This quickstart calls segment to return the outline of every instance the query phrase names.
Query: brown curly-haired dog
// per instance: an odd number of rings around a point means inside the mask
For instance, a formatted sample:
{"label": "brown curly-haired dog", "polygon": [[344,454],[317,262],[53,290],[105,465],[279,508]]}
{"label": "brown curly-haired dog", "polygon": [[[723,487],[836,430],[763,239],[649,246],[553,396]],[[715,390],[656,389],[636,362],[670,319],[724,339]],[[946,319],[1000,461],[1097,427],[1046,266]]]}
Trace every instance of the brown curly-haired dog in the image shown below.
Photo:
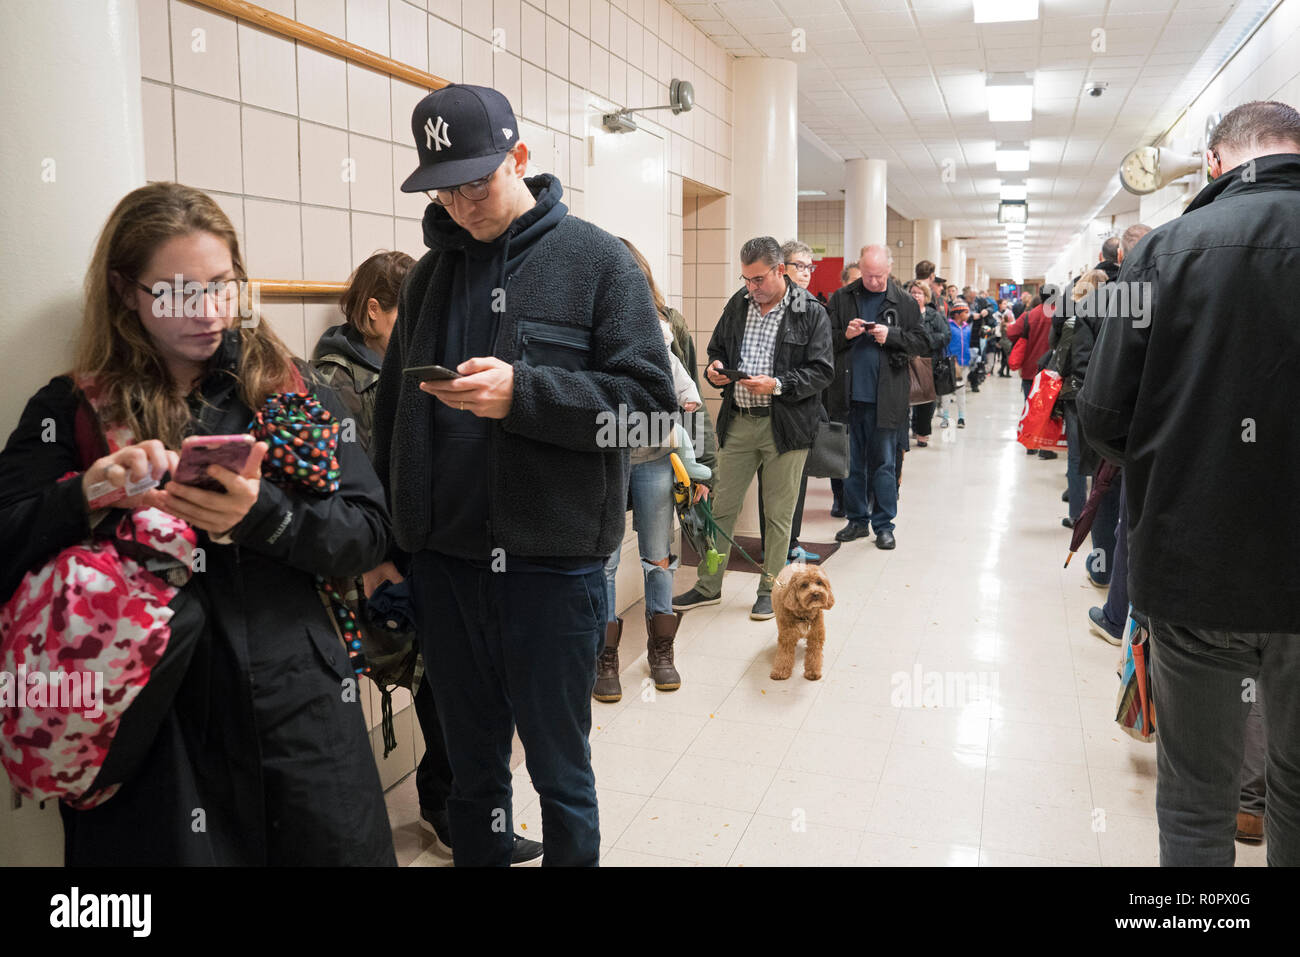
{"label": "brown curly-haired dog", "polygon": [[778,647],[770,677],[775,680],[789,679],[792,671],[797,643],[802,638],[806,639],[804,678],[815,681],[821,677],[825,636],[823,612],[833,607],[834,597],[829,580],[824,571],[816,565],[790,564],[784,568],[775,583],[772,596],[778,630]]}

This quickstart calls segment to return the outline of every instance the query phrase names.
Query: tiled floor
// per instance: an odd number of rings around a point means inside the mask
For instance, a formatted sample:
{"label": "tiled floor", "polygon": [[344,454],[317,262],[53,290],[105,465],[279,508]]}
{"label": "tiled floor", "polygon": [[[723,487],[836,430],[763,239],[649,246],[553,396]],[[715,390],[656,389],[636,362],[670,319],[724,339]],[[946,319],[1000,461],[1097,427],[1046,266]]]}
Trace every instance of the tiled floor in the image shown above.
{"label": "tiled floor", "polygon": [[[748,620],[757,576],[731,572],[724,582],[724,604],[687,613],[679,633],[677,661],[684,685],[675,693],[655,693],[646,669],[640,605],[625,613],[623,700],[614,706],[593,702],[592,759],[598,785],[604,865],[1156,865],[1158,857],[1154,809],[1154,747],[1128,739],[1113,722],[1118,651],[1089,633],[1087,610],[1104,596],[1086,581],[1082,560],[1062,569],[1070,534],[1061,524],[1065,461],[1029,458],[1013,438],[1020,407],[1019,379],[993,379],[968,400],[966,430],[935,428],[933,443],[906,456],[895,551],[879,551],[869,538],[845,545],[827,565],[838,603],[827,615],[826,673],[817,683],[802,679],[802,646],[793,678],[780,683],[767,678],[775,648],[776,623]],[[401,864],[442,864],[418,826],[413,776],[389,792],[389,805]],[[803,538],[827,542],[843,522],[829,517],[829,483],[814,479],[808,489]],[[541,837],[540,805],[522,763],[515,767],[515,822],[521,834]],[[1238,846],[1238,864],[1262,865],[1264,849]],[[681,570],[676,591],[689,587],[695,571]]]}

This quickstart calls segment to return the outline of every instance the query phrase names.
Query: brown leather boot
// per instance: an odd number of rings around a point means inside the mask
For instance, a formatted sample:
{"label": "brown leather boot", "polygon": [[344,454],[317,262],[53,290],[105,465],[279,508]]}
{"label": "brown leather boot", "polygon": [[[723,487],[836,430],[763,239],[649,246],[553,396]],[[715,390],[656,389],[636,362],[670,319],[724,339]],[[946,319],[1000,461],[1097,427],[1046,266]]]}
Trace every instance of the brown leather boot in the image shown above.
{"label": "brown leather boot", "polygon": [[619,618],[606,624],[605,645],[598,658],[598,672],[592,696],[598,701],[612,703],[621,700],[621,687],[619,679],[619,663],[618,648],[624,620]]}
{"label": "brown leather boot", "polygon": [[1239,810],[1237,814],[1237,822],[1236,841],[1247,844],[1258,844],[1263,842],[1263,817]]}
{"label": "brown leather boot", "polygon": [[655,687],[659,691],[673,691],[680,687],[681,679],[673,663],[673,645],[682,615],[681,611],[671,614],[647,614],[646,619],[648,638],[648,661]]}

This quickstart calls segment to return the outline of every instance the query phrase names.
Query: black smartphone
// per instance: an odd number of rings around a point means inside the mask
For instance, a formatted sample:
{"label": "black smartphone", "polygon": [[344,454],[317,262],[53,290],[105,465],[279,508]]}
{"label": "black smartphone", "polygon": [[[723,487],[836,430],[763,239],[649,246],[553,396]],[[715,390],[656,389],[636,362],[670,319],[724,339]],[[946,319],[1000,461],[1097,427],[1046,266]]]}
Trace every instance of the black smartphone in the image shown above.
{"label": "black smartphone", "polygon": [[738,369],[716,368],[713,371],[725,376],[733,382],[743,379],[749,378],[749,374]]}
{"label": "black smartphone", "polygon": [[443,381],[463,377],[459,372],[435,364],[429,365],[405,368],[403,371],[406,376],[414,378],[420,381]]}

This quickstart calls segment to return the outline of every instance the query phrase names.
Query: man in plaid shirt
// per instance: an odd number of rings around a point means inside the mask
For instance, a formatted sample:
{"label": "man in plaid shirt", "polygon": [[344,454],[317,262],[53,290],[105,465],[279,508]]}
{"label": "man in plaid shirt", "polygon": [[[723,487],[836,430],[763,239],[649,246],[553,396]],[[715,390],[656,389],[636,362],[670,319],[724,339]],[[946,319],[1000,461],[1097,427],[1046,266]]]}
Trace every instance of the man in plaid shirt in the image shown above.
{"label": "man in plaid shirt", "polygon": [[[831,381],[833,366],[830,322],[822,304],[788,279],[780,245],[772,236],[748,240],[741,249],[743,287],[731,297],[709,343],[706,379],[721,390],[723,399],[717,422],[719,452],[713,502],[714,515],[723,532],[731,536],[749,486],[761,465],[763,472],[766,552],[763,571],[750,617],[759,621],[774,617],[770,592],[788,554],[791,524],[805,461],[821,420],[821,393]],[[673,607],[679,611],[720,602],[722,578],[729,554],[729,541],[720,547],[724,557],[713,575],[700,568],[698,580],[688,592],[674,598]]]}

